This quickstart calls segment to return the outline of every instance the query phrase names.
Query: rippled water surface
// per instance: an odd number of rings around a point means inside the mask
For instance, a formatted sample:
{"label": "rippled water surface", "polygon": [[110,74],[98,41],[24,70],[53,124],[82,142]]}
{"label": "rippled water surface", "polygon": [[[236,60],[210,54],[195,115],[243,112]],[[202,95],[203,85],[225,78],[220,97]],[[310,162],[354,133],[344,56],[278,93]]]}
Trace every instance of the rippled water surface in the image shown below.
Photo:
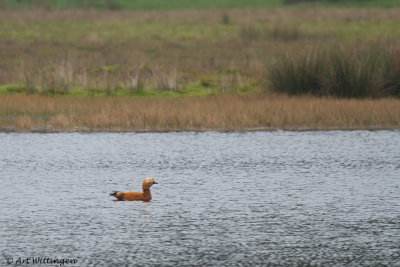
{"label": "rippled water surface", "polygon": [[[0,134],[0,246],[2,253],[1,266],[6,266],[6,260],[33,257],[46,257],[62,259],[78,259],[76,266],[148,265],[195,265],[208,266],[263,265],[267,264],[286,265],[381,265],[400,266],[400,131],[332,131],[327,132],[179,133],[124,134],[120,133],[82,134],[73,133],[57,134]],[[113,190],[140,190],[142,179],[152,175],[160,183],[152,187],[153,200],[149,202],[118,202],[108,195]]]}

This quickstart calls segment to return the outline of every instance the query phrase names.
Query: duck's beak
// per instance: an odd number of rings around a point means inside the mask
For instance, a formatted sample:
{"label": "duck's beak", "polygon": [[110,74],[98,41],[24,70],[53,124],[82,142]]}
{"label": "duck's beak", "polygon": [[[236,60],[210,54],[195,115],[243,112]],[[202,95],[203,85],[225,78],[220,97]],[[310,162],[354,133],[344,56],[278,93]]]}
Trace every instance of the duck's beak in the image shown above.
{"label": "duck's beak", "polygon": [[159,184],[157,182],[153,181],[153,184]]}

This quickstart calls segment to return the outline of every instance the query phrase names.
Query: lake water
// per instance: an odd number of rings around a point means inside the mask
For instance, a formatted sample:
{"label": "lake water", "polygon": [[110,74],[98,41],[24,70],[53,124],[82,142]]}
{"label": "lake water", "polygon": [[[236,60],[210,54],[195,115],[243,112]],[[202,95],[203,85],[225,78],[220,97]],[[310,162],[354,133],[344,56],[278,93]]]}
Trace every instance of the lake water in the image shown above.
{"label": "lake water", "polygon": [[[0,133],[0,247],[2,254],[0,266],[8,266],[7,261],[13,261],[12,265],[23,265],[22,260],[31,257],[78,260],[77,264],[64,264],[68,266],[195,265],[199,266],[274,265],[332,265],[369,266],[381,265],[400,266],[400,131],[340,131],[318,132],[277,132],[228,133],[107,133],[85,134],[76,133],[36,134]],[[153,200],[149,202],[118,202],[108,195],[113,190],[139,191],[143,178],[153,176],[159,184],[152,187]]]}

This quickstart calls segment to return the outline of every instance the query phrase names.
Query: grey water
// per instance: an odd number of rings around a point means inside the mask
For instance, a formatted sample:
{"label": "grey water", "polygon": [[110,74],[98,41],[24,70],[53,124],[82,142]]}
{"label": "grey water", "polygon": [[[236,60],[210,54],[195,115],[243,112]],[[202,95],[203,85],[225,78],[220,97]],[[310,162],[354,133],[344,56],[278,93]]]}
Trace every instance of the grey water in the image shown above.
{"label": "grey water", "polygon": [[[32,264],[32,258],[59,260],[72,259],[66,266],[239,266],[275,265],[279,266],[312,265],[335,266],[400,266],[400,131],[360,131],[278,132],[221,133],[102,133],[90,134],[76,133],[42,134],[0,133],[0,245],[1,253],[0,266],[16,266]],[[152,202],[133,202],[115,201],[109,194],[112,190],[129,191],[140,191],[143,178],[153,176],[158,183],[152,187]],[[48,262],[35,265],[50,266]]]}

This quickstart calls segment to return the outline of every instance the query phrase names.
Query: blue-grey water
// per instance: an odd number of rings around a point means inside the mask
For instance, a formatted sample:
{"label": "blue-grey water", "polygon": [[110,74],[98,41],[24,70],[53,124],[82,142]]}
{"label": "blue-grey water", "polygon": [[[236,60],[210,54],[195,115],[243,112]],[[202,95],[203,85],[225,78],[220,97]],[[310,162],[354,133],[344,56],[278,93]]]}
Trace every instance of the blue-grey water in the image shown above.
{"label": "blue-grey water", "polygon": [[[68,263],[64,266],[259,266],[272,265],[375,266],[379,265],[400,266],[400,131],[331,131],[325,132],[181,133],[112,133],[82,134],[78,133],[36,134],[0,133],[0,230],[1,266],[29,266],[23,260],[31,257],[78,260],[75,264]],[[153,200],[149,202],[118,202],[108,195],[113,190],[139,191],[142,180],[148,176],[153,176],[159,184],[152,187]],[[50,266],[43,262],[34,266]]]}

